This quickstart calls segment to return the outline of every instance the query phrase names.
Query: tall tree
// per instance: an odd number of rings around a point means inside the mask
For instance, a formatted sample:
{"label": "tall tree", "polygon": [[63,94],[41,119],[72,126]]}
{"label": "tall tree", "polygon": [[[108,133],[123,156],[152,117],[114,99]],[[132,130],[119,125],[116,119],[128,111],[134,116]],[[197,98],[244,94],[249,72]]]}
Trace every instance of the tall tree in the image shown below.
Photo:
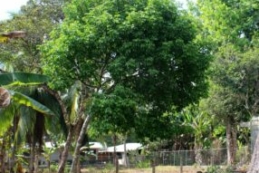
{"label": "tall tree", "polygon": [[[51,77],[52,81],[50,86],[57,89],[65,89],[78,81],[83,85],[79,89],[80,93],[80,97],[78,117],[84,119],[84,124],[81,130],[81,135],[85,133],[88,124],[92,116],[91,108],[95,103],[93,97],[96,94],[102,94],[106,95],[113,92],[117,86],[122,86],[126,91],[130,91],[138,96],[147,113],[155,124],[157,119],[167,110],[173,105],[178,108],[182,108],[192,102],[196,102],[201,97],[205,95],[207,86],[206,77],[206,73],[210,60],[209,51],[203,43],[194,39],[197,32],[195,22],[190,19],[185,13],[180,12],[172,1],[166,0],[160,1],[156,0],[134,1],[77,0],[70,3],[65,9],[65,19],[60,28],[56,29],[51,35],[51,40],[47,41],[42,48],[42,52],[45,56],[43,63],[44,72]],[[90,101],[90,106],[86,111],[87,101]],[[71,172],[78,172],[76,170],[72,167]],[[80,146],[80,136],[77,144]],[[74,160],[78,159],[76,154]]]}
{"label": "tall tree", "polygon": [[[259,72],[258,63],[259,65],[258,56],[258,46],[255,46],[254,48],[244,54],[244,58],[243,56],[242,61],[240,63],[243,68],[242,69],[242,83],[240,83],[243,89],[243,91],[240,100],[242,100],[244,106],[246,111],[247,112],[252,116],[258,116],[259,110],[258,111],[259,101],[259,88],[258,90],[259,82]],[[253,151],[252,155],[251,164],[248,172],[251,173],[255,173],[259,171],[258,162],[258,155],[259,135],[257,135],[255,142],[256,140],[256,142],[253,149],[251,150]]]}
{"label": "tall tree", "polygon": [[[214,113],[223,119],[226,126],[226,131],[228,151],[228,163],[233,165],[235,155],[237,126],[240,121],[247,119],[252,115],[247,108],[251,108],[252,105],[256,103],[256,99],[252,98],[244,97],[245,92],[246,93],[254,92],[248,88],[252,87],[251,83],[256,82],[246,71],[246,68],[239,62],[245,62],[244,55],[243,54],[251,49],[254,43],[253,42],[254,33],[258,30],[257,23],[258,17],[258,5],[255,0],[250,1],[244,0],[206,0],[204,1],[198,1],[198,8],[199,12],[197,13],[200,19],[204,24],[204,35],[210,38],[215,45],[213,53],[216,57],[213,65],[212,82],[216,87],[212,87],[213,91],[210,96],[210,104],[215,106],[211,106],[214,111]],[[243,73],[249,77],[245,79]],[[251,81],[247,82],[246,81],[251,79]]]}

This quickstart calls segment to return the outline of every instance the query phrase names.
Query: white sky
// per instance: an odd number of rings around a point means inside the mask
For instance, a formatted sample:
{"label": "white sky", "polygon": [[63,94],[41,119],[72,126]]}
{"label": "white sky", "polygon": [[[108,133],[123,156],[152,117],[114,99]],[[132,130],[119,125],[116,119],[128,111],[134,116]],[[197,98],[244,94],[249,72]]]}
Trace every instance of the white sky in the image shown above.
{"label": "white sky", "polygon": [[26,4],[28,0],[0,0],[0,20],[4,20],[10,18],[10,12],[18,12],[21,6]]}
{"label": "white sky", "polygon": [[[11,13],[14,12],[18,12],[21,6],[26,4],[28,0],[0,0],[0,21],[3,20],[10,18],[10,11]],[[186,2],[186,0],[176,0],[182,3]]]}

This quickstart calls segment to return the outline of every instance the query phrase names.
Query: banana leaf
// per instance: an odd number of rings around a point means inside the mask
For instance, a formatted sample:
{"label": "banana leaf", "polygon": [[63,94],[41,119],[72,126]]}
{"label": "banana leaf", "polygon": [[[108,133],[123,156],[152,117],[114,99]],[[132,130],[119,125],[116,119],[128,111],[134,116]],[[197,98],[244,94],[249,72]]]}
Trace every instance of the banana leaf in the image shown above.
{"label": "banana leaf", "polygon": [[35,110],[44,114],[45,115],[55,115],[54,112],[53,112],[48,108],[42,104],[35,100],[21,93],[13,91],[9,91],[11,92],[11,97],[12,101],[13,101],[21,105],[23,105],[29,107],[30,107]]}
{"label": "banana leaf", "polygon": [[14,73],[4,73],[0,74],[0,86],[14,86],[31,85],[36,85],[46,83],[48,81],[48,77],[44,75],[30,73],[16,72]]}

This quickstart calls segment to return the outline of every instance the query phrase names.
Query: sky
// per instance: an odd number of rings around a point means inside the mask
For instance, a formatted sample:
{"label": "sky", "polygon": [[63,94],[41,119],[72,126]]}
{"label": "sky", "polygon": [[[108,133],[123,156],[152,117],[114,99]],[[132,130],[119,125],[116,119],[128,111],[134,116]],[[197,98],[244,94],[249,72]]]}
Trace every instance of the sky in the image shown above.
{"label": "sky", "polygon": [[[9,18],[10,18],[10,13],[18,12],[21,6],[26,4],[28,0],[0,0],[0,22],[1,20],[5,20]],[[186,0],[176,0],[179,1],[182,3],[186,2]]]}
{"label": "sky", "polygon": [[21,6],[26,4],[28,0],[0,0],[0,20],[4,20],[10,18],[10,12],[18,12]]}

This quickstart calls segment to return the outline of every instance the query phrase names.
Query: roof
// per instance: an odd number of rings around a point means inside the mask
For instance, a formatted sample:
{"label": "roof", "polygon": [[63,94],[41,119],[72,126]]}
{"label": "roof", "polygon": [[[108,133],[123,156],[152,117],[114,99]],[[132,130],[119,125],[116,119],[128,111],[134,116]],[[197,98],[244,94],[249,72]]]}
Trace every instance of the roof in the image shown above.
{"label": "roof", "polygon": [[[99,142],[89,142],[89,145],[88,145],[90,149],[102,149],[102,150],[107,148],[106,144],[103,144]],[[53,142],[45,142],[45,146],[48,148],[51,148],[55,146]],[[65,143],[62,143],[61,146],[65,146]]]}
{"label": "roof", "polygon": [[51,142],[45,142],[45,146],[48,148],[50,148],[54,147],[54,144]]}
{"label": "roof", "polygon": [[106,145],[99,142],[89,142],[89,148],[92,149],[105,149],[108,147]]}
{"label": "roof", "polygon": [[[138,143],[126,143],[126,151],[130,151],[135,150],[142,149],[142,144]],[[117,145],[116,148],[116,152],[124,152],[124,144],[120,144],[122,145]],[[102,152],[114,152],[114,146],[110,146],[112,147],[109,147],[105,150]]]}

